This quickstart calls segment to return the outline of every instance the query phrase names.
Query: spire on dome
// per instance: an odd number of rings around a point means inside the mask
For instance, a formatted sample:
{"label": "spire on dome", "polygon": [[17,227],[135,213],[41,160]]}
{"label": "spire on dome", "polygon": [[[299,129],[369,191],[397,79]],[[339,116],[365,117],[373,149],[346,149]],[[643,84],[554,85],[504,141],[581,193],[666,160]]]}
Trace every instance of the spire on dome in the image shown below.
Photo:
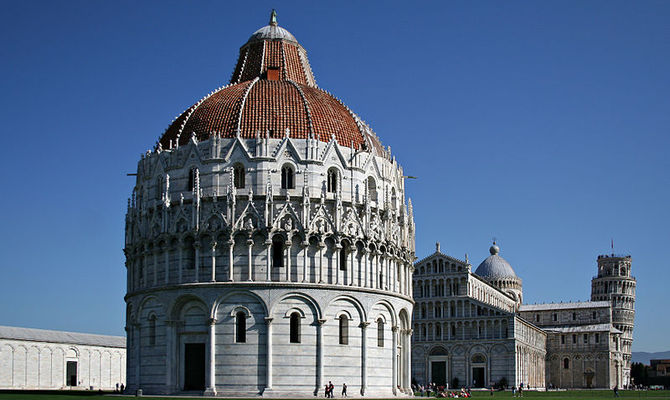
{"label": "spire on dome", "polygon": [[277,20],[277,14],[275,9],[272,9],[272,12],[271,12],[269,25],[273,26],[277,26],[278,25]]}

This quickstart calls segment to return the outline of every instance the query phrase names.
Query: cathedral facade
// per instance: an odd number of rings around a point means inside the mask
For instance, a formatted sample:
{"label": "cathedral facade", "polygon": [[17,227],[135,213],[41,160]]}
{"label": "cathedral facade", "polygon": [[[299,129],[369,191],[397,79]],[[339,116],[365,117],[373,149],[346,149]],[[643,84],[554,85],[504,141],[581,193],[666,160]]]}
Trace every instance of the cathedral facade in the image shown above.
{"label": "cathedral facade", "polygon": [[415,264],[414,291],[415,304],[413,320],[414,334],[412,338],[412,378],[418,384],[435,383],[441,386],[458,387],[518,386],[522,384],[527,388],[606,388],[621,387],[630,383],[630,347],[632,339],[635,293],[635,278],[631,276],[631,258],[605,255],[598,257],[598,275],[593,278],[591,301],[524,305],[521,280],[507,261],[499,255],[500,249],[494,242],[489,255],[473,273],[470,263],[443,254],[438,245],[435,253]]}
{"label": "cathedral facade", "polygon": [[255,395],[315,395],[330,381],[339,386],[346,382],[350,394],[373,396],[399,395],[410,391],[410,353],[414,227],[411,204],[406,204],[403,170],[367,124],[338,99],[317,86],[305,51],[292,34],[277,25],[274,12],[268,25],[256,31],[242,47],[229,85],[215,89],[177,117],[138,164],[136,184],[127,208],[125,249],[127,274],[127,388],[154,394]]}

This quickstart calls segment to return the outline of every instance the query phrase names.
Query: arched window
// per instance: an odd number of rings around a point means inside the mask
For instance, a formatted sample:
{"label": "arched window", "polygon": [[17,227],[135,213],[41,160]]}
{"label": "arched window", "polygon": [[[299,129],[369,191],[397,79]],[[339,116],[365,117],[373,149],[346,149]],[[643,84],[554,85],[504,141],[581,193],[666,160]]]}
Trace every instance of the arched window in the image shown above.
{"label": "arched window", "polygon": [[284,254],[284,245],[283,240],[280,236],[275,236],[272,240],[272,264],[274,268],[283,268]]}
{"label": "arched window", "polygon": [[188,190],[191,191],[195,190],[196,183],[196,179],[198,179],[198,170],[197,168],[193,168],[189,170],[188,183]]}
{"label": "arched window", "polygon": [[235,322],[236,326],[236,343],[246,343],[246,320],[247,314],[243,311],[238,311],[236,314],[236,318]]}
{"label": "arched window", "polygon": [[156,343],[156,316],[152,314],[149,318],[149,345],[153,347]]}
{"label": "arched window", "polygon": [[301,317],[298,312],[293,312],[290,317],[290,343],[300,343],[300,321]]}
{"label": "arched window", "polygon": [[284,165],[281,170],[281,188],[284,189],[293,189],[294,187],[294,171],[292,166],[288,165]]}
{"label": "arched window", "polygon": [[347,270],[347,246],[343,246],[340,250],[339,259],[339,268],[342,272]]}
{"label": "arched window", "polygon": [[235,188],[244,188],[245,186],[245,174],[244,167],[243,165],[238,163],[234,166],[233,171],[233,176],[234,184]]}
{"label": "arched window", "polygon": [[563,365],[564,369],[569,369],[569,359],[567,358],[566,357],[563,361]]}
{"label": "arched window", "polygon": [[[382,318],[378,318],[377,323],[377,343],[378,347],[384,347],[384,322]],[[425,336],[425,332],[424,330],[424,334]]]}
{"label": "arched window", "polygon": [[339,344],[346,345],[348,344],[349,320],[346,315],[342,314],[339,318]]}
{"label": "arched window", "polygon": [[367,180],[367,188],[369,199],[370,201],[374,201],[376,202],[378,201],[377,188],[376,182],[374,178],[371,175]]}
{"label": "arched window", "polygon": [[[391,195],[391,200],[392,208],[395,210],[397,207],[397,197],[395,188],[392,188]],[[440,261],[440,272],[442,272],[442,261]]]}
{"label": "arched window", "polygon": [[338,170],[335,168],[331,168],[328,170],[327,177],[327,191],[333,193],[337,192],[338,176]]}

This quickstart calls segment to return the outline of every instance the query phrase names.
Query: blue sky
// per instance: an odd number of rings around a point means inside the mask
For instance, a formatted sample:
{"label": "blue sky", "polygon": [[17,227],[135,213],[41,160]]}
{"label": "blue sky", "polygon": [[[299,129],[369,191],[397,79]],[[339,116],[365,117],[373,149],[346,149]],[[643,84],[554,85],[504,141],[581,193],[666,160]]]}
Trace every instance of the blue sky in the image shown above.
{"label": "blue sky", "polygon": [[0,259],[0,324],[123,335],[125,278],[122,249],[126,199],[131,191],[137,160],[181,111],[230,78],[239,48],[253,31],[266,24],[270,10],[277,7],[279,24],[293,33],[308,52],[318,84],[338,96],[374,128],[414,180],[407,181],[408,195],[413,199],[417,229],[417,255],[420,259],[434,251],[434,242],[441,241],[443,251],[462,259],[467,252],[474,267],[487,256],[492,236],[498,238],[502,253],[523,279],[526,302],[587,300],[598,254],[608,253],[612,237],[617,253],[632,254],[638,287],[634,351],[670,350],[667,286],[670,279],[665,253],[669,243],[670,66],[670,2],[581,1],[319,2],[174,2],[30,1],[5,3],[0,18],[0,116],[2,120]]}

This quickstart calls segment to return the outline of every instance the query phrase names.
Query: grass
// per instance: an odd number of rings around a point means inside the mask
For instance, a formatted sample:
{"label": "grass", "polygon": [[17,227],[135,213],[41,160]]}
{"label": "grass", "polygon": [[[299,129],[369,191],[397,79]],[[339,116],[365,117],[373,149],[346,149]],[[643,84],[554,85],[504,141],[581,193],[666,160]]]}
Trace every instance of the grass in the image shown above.
{"label": "grass", "polygon": [[[133,396],[102,395],[93,393],[89,394],[84,392],[72,393],[36,393],[0,392],[0,400],[86,400],[91,399],[122,400],[139,399]],[[587,400],[594,399],[615,399],[612,390],[575,390],[573,391],[529,392],[524,392],[523,400],[530,400],[545,399],[549,400],[558,399],[582,399]],[[670,400],[670,391],[620,391],[620,399],[628,399],[632,400],[637,399],[666,399]],[[489,392],[483,392],[473,391],[472,398],[485,399],[513,399],[512,392],[495,392],[493,397]],[[144,396],[155,400],[162,399],[176,399],[173,397],[158,397]],[[417,397],[416,400],[422,399]],[[425,396],[423,399],[428,400]]]}

